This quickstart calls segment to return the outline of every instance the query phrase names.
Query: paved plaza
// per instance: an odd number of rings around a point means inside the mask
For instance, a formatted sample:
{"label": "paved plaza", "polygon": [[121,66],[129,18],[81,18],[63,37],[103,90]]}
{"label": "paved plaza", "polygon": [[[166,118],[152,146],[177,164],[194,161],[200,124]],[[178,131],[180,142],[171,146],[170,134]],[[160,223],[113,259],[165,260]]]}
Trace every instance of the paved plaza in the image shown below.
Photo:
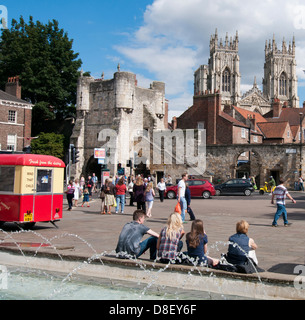
{"label": "paved plaza", "polygon": [[[202,199],[192,199],[192,208],[197,218],[203,220],[205,228],[209,241],[208,247],[210,257],[220,258],[221,253],[226,252],[228,247],[227,242],[229,236],[235,233],[235,226],[237,221],[244,219],[250,223],[249,236],[253,238],[258,245],[257,254],[259,266],[267,271],[292,275],[295,265],[304,265],[305,259],[305,200],[304,193],[292,192],[292,196],[297,200],[296,205],[287,200],[288,221],[292,224],[288,227],[284,227],[282,218],[277,228],[271,227],[276,207],[270,203],[271,197],[266,194],[262,196],[256,193],[249,197],[241,196],[221,196],[206,200]],[[57,223],[58,230],[51,224],[37,223],[33,231],[18,233],[18,229],[12,224],[6,224],[0,238],[4,243],[11,242],[41,243],[50,241],[57,248],[57,252],[62,256],[69,255],[89,258],[93,255],[103,253],[113,254],[122,227],[128,222],[132,220],[132,215],[136,207],[130,207],[128,198],[124,214],[100,215],[101,200],[94,194],[89,208],[79,206],[68,213],[66,201],[63,202],[65,210],[63,219]],[[176,201],[167,199],[162,203],[156,197],[151,218],[146,220],[146,225],[157,233],[165,226],[168,217],[175,207]],[[183,225],[187,234],[191,228],[191,223],[187,215],[187,223]],[[39,248],[43,251],[53,250],[50,248]],[[150,254],[146,253],[143,258],[148,259]]]}

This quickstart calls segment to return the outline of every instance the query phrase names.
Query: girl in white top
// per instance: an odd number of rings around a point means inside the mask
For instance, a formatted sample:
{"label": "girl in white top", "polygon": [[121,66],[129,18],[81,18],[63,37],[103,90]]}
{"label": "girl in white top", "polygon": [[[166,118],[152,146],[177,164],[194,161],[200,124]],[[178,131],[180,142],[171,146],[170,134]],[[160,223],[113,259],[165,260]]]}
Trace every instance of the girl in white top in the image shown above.
{"label": "girl in white top", "polygon": [[79,180],[77,179],[75,179],[74,186],[75,189],[74,194],[74,206],[77,207],[78,205],[78,201],[81,194],[81,188],[79,182]]}

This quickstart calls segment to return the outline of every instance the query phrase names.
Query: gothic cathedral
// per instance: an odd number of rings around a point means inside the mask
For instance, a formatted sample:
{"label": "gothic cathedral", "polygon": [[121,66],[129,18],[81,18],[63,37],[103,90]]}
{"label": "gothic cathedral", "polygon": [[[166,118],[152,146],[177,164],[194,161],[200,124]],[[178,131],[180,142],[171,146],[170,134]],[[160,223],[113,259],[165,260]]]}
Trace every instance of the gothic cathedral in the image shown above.
{"label": "gothic cathedral", "polygon": [[271,105],[274,99],[278,99],[285,105],[296,108],[300,106],[297,91],[296,61],[295,58],[295,39],[287,46],[285,39],[282,43],[282,50],[278,50],[274,36],[272,43],[266,41],[263,86],[263,93],[258,87],[254,76],[254,81],[253,88],[241,96],[240,89],[241,74],[239,68],[240,63],[239,50],[239,37],[237,31],[234,38],[230,37],[230,40],[227,33],[224,41],[218,38],[217,28],[215,34],[211,36],[210,43],[210,57],[207,65],[202,65],[195,71],[194,78],[194,96],[198,95],[216,92],[220,92],[222,96],[222,108],[226,105],[233,105],[264,114],[272,110]]}

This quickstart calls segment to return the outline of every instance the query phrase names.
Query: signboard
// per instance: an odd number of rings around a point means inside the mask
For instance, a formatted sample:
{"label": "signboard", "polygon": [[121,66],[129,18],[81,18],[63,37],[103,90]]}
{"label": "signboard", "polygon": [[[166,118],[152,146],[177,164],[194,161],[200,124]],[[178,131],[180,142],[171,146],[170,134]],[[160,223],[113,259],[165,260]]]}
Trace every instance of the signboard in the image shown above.
{"label": "signboard", "polygon": [[105,159],[106,157],[106,150],[104,149],[96,149],[98,148],[94,149],[94,158],[97,159]]}
{"label": "signboard", "polygon": [[286,149],[286,154],[293,154],[297,153],[297,150],[295,149]]}
{"label": "signboard", "polygon": [[105,180],[110,178],[110,171],[102,171],[101,176],[101,180],[103,186],[105,184]]}

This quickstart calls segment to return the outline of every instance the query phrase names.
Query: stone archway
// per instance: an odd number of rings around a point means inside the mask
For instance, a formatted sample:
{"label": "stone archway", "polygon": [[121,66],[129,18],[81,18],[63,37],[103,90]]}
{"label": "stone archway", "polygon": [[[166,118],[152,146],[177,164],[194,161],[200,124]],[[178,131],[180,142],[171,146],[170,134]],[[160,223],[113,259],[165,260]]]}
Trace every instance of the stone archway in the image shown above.
{"label": "stone archway", "polygon": [[261,184],[262,168],[261,163],[262,163],[261,159],[261,155],[254,149],[245,147],[245,148],[237,150],[235,155],[233,159],[234,163],[233,164],[233,170],[232,177],[239,178],[245,178],[254,177],[257,185],[259,188]]}
{"label": "stone archway", "polygon": [[100,181],[101,177],[101,166],[102,165],[98,164],[98,160],[93,157],[95,156],[92,156],[88,161],[86,167],[85,174],[85,178],[86,178],[90,175],[91,177],[94,172],[96,176],[97,176]]}

